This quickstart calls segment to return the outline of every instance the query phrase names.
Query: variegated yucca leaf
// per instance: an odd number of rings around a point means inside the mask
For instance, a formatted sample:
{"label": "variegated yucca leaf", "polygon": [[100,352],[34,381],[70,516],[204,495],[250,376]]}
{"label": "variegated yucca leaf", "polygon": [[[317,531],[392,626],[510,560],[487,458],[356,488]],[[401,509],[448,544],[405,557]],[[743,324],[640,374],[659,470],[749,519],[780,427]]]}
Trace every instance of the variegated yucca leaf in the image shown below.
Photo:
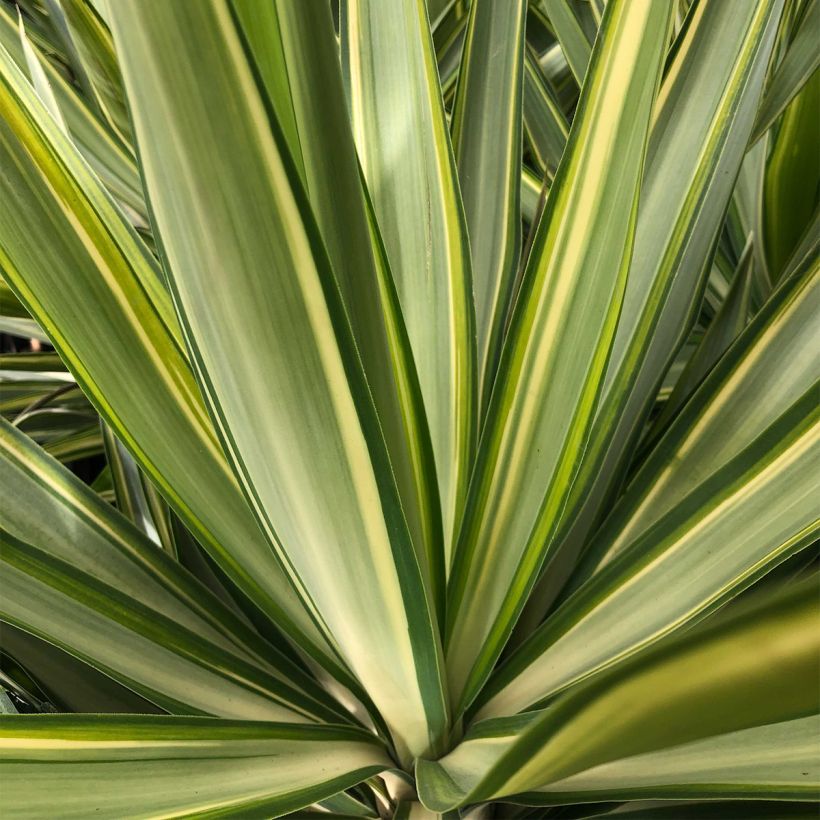
{"label": "variegated yucca leaf", "polygon": [[0,0],[0,813],[5,818],[350,817],[399,819],[811,817],[820,794],[820,574],[820,206],[818,0]]}

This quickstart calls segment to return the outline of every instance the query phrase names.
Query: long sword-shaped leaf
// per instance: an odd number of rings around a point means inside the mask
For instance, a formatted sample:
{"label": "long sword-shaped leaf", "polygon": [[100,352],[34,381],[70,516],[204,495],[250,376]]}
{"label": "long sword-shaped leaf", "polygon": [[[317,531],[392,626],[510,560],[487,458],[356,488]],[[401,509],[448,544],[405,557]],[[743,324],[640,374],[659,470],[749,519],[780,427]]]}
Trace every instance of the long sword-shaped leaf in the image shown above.
{"label": "long sword-shaped leaf", "polygon": [[61,462],[66,463],[103,454],[103,444],[101,432],[98,424],[94,423],[89,427],[69,433],[53,440],[50,440],[44,444],[45,451]]}
{"label": "long sword-shaped leaf", "polygon": [[41,373],[61,373],[67,376],[64,372],[66,368],[62,358],[56,353],[27,352],[14,354],[0,354],[0,370],[13,371],[27,371]]}
{"label": "long sword-shaped leaf", "polygon": [[133,459],[106,424],[102,423],[102,431],[106,460],[109,468],[117,509],[137,527],[154,541],[158,541],[157,535],[139,476],[139,469]]}
{"label": "long sword-shaped leaf", "polygon": [[29,319],[30,317],[24,306],[20,302],[14,293],[0,275],[0,316],[24,319]]}
{"label": "long sword-shaped leaf", "polygon": [[[752,237],[754,262],[753,277],[753,311],[759,309],[771,293],[772,281],[765,251],[765,240],[763,216],[763,199],[765,170],[768,154],[768,139],[763,139],[748,151],[741,166],[726,223],[727,234],[737,254],[741,254],[751,233]],[[720,259],[720,249],[716,254],[716,260],[720,265],[724,261]]]}
{"label": "long sword-shaped leaf", "polygon": [[583,29],[580,22],[573,9],[573,3],[569,0],[541,0],[541,4],[554,30],[570,68],[579,86],[583,86],[586,72],[589,64],[591,51],[591,43]]}
{"label": "long sword-shaped leaf", "polygon": [[719,606],[797,550],[810,544],[820,530],[820,501],[816,493],[816,477],[820,461],[820,415],[814,390],[810,390],[754,443],[690,495],[557,610],[510,659],[487,690],[488,701],[479,714],[484,717],[516,713],[572,683],[662,637]]}
{"label": "long sword-shaped leaf", "polygon": [[11,426],[0,420],[0,485],[13,489],[13,502],[0,506],[0,525],[14,535],[139,601],[156,612],[265,671],[291,681],[321,701],[330,702],[316,685],[290,661],[265,642],[177,563],[170,559],[95,493]]}
{"label": "long sword-shaped leaf", "polygon": [[492,0],[475,0],[471,6],[452,118],[452,136],[470,243],[475,306],[480,406],[486,408],[493,382],[511,298],[513,279],[518,266],[521,241],[520,196],[519,192],[522,149],[522,83],[526,2],[497,3]]}
{"label": "long sword-shaped leaf", "polygon": [[[47,35],[48,41],[44,46],[46,50],[53,49],[55,53],[52,58],[58,55],[63,69],[97,116],[104,120],[105,114],[97,103],[97,95],[84,63],[80,56],[75,39],[60,0],[43,0],[47,32],[40,32]],[[31,15],[34,10],[31,6],[25,6],[27,15]]]}
{"label": "long sword-shaped leaf", "polygon": [[65,716],[3,717],[0,721],[0,771],[3,781],[4,811],[15,817],[57,816],[79,820],[90,817],[105,819],[174,817],[275,818],[329,797],[390,767],[391,762],[371,735],[340,727],[313,727],[271,723],[227,721],[204,718]]}
{"label": "long sword-shaped leaf", "polygon": [[[222,565],[237,585],[284,630],[302,636],[306,647],[322,645],[322,639],[272,555],[221,452],[189,366],[173,332],[176,321],[167,292],[159,285],[147,293],[145,288],[161,276],[152,257],[125,222],[75,148],[56,127],[5,52],[0,50],[3,83],[0,89],[0,146],[4,167],[0,188],[9,206],[0,211],[0,263],[6,277],[28,309],[37,318],[93,403],[187,524]],[[100,345],[100,339],[116,340],[116,344]],[[135,393],[151,399],[135,402]],[[330,650],[315,649],[331,659]]]}
{"label": "long sword-shaped leaf", "polygon": [[[233,465],[259,521],[292,578],[389,725],[403,754],[417,754],[437,744],[448,724],[432,608],[403,515],[382,434],[333,273],[277,122],[269,116],[227,1],[171,5],[160,0],[118,7],[112,23],[131,105],[146,185],[173,287],[203,387]],[[239,324],[255,344],[237,357],[237,340],[231,330]],[[231,100],[227,116],[213,117],[213,107]]]}
{"label": "long sword-shaped leaf", "polygon": [[676,383],[672,393],[654,424],[657,429],[663,429],[698,385],[741,332],[747,323],[750,314],[754,265],[753,247],[751,238],[735,272],[730,288],[718,312],[713,319]]}
{"label": "long sword-shaped leaf", "polygon": [[811,221],[807,226],[806,230],[791,255],[783,270],[780,278],[784,281],[797,274],[811,258],[820,257],[820,204],[818,204]]}
{"label": "long sword-shaped leaf", "polygon": [[442,511],[446,556],[449,565],[451,543],[463,504],[474,437],[477,394],[473,308],[469,251],[463,212],[423,0],[347,0],[342,5],[342,55],[355,141],[387,252],[416,365],[433,447]]}
{"label": "long sword-shaped leaf", "polygon": [[[605,565],[708,477],[752,443],[806,392],[816,388],[820,375],[820,364],[812,350],[820,308],[820,263],[815,255],[804,260],[803,269],[780,287],[703,382],[645,462],[610,515],[602,525],[584,560],[588,568]],[[758,385],[769,385],[763,395]]]}
{"label": "long sword-shaped leaf", "polygon": [[[80,94],[54,67],[47,59],[42,59],[41,63],[49,85],[53,91],[58,107],[72,137],[88,161],[115,197],[129,207],[145,224],[146,218],[141,185],[133,154],[109,128],[106,123],[99,121]],[[0,40],[18,66],[25,67],[26,62],[15,21],[4,6],[0,5]],[[43,55],[35,44],[31,44],[39,59]]]}
{"label": "long sword-shaped leaf", "polygon": [[26,35],[23,20],[18,8],[18,24],[21,44],[29,76],[38,95],[52,116],[63,131],[67,133],[67,128],[50,84],[44,69],[43,62]]}
{"label": "long sword-shaped leaf", "polygon": [[[814,713],[820,679],[817,589],[813,579],[761,604],[736,613],[620,665],[560,699],[534,719],[469,793],[470,802],[541,790],[551,784],[609,762],[770,723],[798,719]],[[421,798],[439,810],[455,799],[461,802],[465,797],[443,779],[437,764],[424,764],[416,770],[430,768],[432,791],[426,796],[422,785]]]}
{"label": "long sword-shaped leaf", "polygon": [[164,714],[163,710],[110,678],[57,647],[3,621],[0,625],[0,647],[2,652],[0,676],[3,686],[19,694],[28,705],[38,713],[69,712],[139,714]]}
{"label": "long sword-shaped leaf", "polygon": [[554,555],[570,554],[570,564],[592,531],[605,501],[623,479],[623,473],[671,359],[691,326],[718,223],[729,202],[736,174],[744,155],[782,4],[781,0],[767,0],[761,3],[700,3],[692,9],[684,37],[665,76],[654,119],[631,265],[617,330],[589,442],[567,508],[567,528]]}
{"label": "long sword-shaped leaf", "polygon": [[[692,314],[693,293],[714,237],[715,217],[725,210],[742,157],[782,4],[775,2],[744,3],[737,9],[721,4],[699,4],[665,79],[655,120],[646,177],[641,199],[646,217],[639,220],[627,291],[591,445],[600,449],[607,439],[615,443],[608,448],[619,456],[630,429],[637,429],[648,396],[686,327],[686,317]],[[600,465],[592,457],[588,469],[594,474]],[[691,131],[697,122],[697,135]]]}
{"label": "long sword-shaped leaf", "polygon": [[770,79],[767,90],[758,110],[751,142],[755,142],[775,121],[820,66],[820,51],[817,47],[817,39],[820,32],[820,0],[810,0],[797,33],[788,48],[786,55]]}
{"label": "long sword-shaped leaf", "polygon": [[820,717],[812,716],[742,730],[612,762],[552,784],[543,791],[526,795],[525,802],[562,803],[572,801],[694,798],[763,799],[814,801],[820,789],[820,748],[816,740],[820,734]]}
{"label": "long sword-shaped leaf", "polygon": [[111,127],[126,144],[131,141],[130,127],[121,79],[110,31],[91,3],[80,0],[60,0],[56,5],[63,11],[73,46],[95,95],[95,100]]}
{"label": "long sword-shaped leaf", "polygon": [[549,86],[555,93],[565,114],[573,111],[578,100],[579,87],[572,73],[560,44],[556,39],[551,25],[540,5],[531,4],[528,10],[527,33],[527,45],[535,51],[540,68]]}
{"label": "long sword-shaped leaf", "polygon": [[27,340],[32,339],[36,339],[42,342],[49,342],[48,337],[34,320],[22,318],[13,318],[0,315],[0,332],[19,337]]}
{"label": "long sword-shaped leaf", "polygon": [[338,713],[327,710],[279,679],[202,638],[127,595],[4,531],[0,531],[0,573],[3,589],[0,618],[55,645],[106,674],[164,709],[180,714],[209,714],[233,718],[306,721],[339,719]]}
{"label": "long sword-shaped leaf", "polygon": [[539,569],[561,513],[584,442],[615,327],[629,261],[646,136],[671,10],[670,4],[649,2],[624,3],[613,0],[608,7],[570,139],[539,225],[500,364],[451,579],[447,639],[448,674],[454,699],[463,707],[473,698],[498,656]]}
{"label": "long sword-shaped leaf", "polygon": [[564,151],[569,130],[569,126],[561,109],[559,101],[547,83],[532,50],[528,47],[525,62],[524,91],[524,120],[528,136],[541,169],[549,178],[553,178]]}
{"label": "long sword-shaped leaf", "polygon": [[[607,763],[515,797],[514,801],[532,805],[548,805],[600,801],[650,799],[702,799],[706,798],[745,799],[813,800],[820,785],[820,752],[816,741],[820,728],[820,717],[812,716],[745,729]],[[461,794],[468,795],[484,776],[540,715],[536,712],[514,718],[489,720],[476,725],[456,749],[437,763]],[[432,778],[421,780],[422,794],[429,803],[445,797],[435,778],[441,772],[431,767],[427,769]]]}
{"label": "long sword-shaped leaf", "polygon": [[765,171],[764,194],[764,223],[766,250],[772,282],[778,281],[786,262],[811,221],[820,202],[820,154],[817,150],[817,124],[820,119],[820,71],[817,71],[788,106],[776,131]]}
{"label": "long sword-shaped leaf", "polygon": [[439,605],[444,596],[444,561],[439,506],[427,428],[409,347],[395,342],[406,338],[400,313],[393,309],[387,292],[393,289],[391,272],[384,262],[379,239],[370,232],[377,229],[369,214],[370,204],[364,191],[344,95],[335,34],[329,7],[322,13],[309,4],[284,2],[277,5],[278,28],[283,45],[307,193],[336,276],[381,425],[419,560]]}
{"label": "long sword-shaped leaf", "polygon": [[23,380],[3,381],[0,399],[0,413],[7,414],[13,419],[20,413],[29,410],[31,406],[61,406],[84,411],[93,419],[93,410],[79,389],[72,385],[72,381],[56,381],[44,378],[38,377]]}
{"label": "long sword-shaped leaf", "polygon": [[251,52],[269,101],[274,110],[301,178],[306,179],[293,96],[279,16],[275,2],[260,3],[255,0],[232,0],[233,8]]}
{"label": "long sword-shaped leaf", "polygon": [[544,184],[533,172],[526,168],[522,169],[521,188],[521,198],[522,218],[525,223],[531,225],[536,219],[540,215],[542,195],[545,195]]}

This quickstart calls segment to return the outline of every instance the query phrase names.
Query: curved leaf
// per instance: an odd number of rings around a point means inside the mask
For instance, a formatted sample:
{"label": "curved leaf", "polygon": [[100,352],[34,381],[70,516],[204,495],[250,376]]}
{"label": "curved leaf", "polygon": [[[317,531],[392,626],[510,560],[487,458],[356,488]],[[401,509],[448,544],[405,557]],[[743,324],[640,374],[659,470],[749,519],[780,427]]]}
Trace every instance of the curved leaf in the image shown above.
{"label": "curved leaf", "polygon": [[[737,731],[610,762],[587,770],[539,789],[506,799],[528,805],[558,805],[618,800],[739,799],[813,800],[820,785],[820,754],[816,741],[820,726],[820,717],[812,716]],[[420,787],[426,802],[438,805],[448,804],[446,776],[455,785],[454,794],[466,796],[538,717],[538,712],[516,718],[488,720],[477,725],[453,751],[434,765],[422,764]]]}
{"label": "curved leaf", "polygon": [[392,766],[372,736],[340,727],[315,727],[183,717],[127,717],[103,720],[97,716],[56,716],[0,718],[0,772],[3,778],[4,810],[17,817],[51,815],[58,793],[60,817],[82,820],[90,816],[103,819],[174,817],[274,818],[334,795]]}
{"label": "curved leaf", "polygon": [[499,367],[450,580],[446,642],[451,693],[460,711],[472,700],[496,660],[540,567],[559,519],[583,447],[615,327],[629,261],[639,185],[652,102],[660,72],[671,7],[667,2],[627,3],[610,1],[566,150],[538,228]]}
{"label": "curved leaf", "polygon": [[434,452],[444,531],[445,567],[450,565],[451,547],[463,504],[476,433],[477,389],[474,314],[468,241],[455,166],[442,103],[424,0],[346,0],[341,6],[342,61],[355,141],[392,272],[417,370]]}
{"label": "curved leaf", "polygon": [[784,58],[770,79],[767,89],[758,109],[756,122],[750,142],[755,143],[776,120],[813,74],[820,66],[820,51],[817,47],[817,36],[820,29],[820,2],[816,0],[809,0],[808,4],[796,35],[790,44]]}
{"label": "curved leaf", "polygon": [[820,415],[814,390],[809,391],[748,448],[695,490],[564,603],[509,660],[482,696],[490,699],[478,713],[483,717],[516,713],[606,665],[611,664],[715,609],[770,569],[812,541],[820,530],[820,503],[816,491],[816,476],[820,461]]}
{"label": "curved leaf", "polygon": [[[54,125],[30,87],[0,47],[0,152],[4,168],[0,188],[7,202],[15,204],[0,211],[0,267],[21,300],[41,324],[90,400],[183,519],[235,582],[283,631],[301,636],[301,643],[334,669],[339,667],[279,566],[251,514],[221,450],[186,357],[175,334],[176,317],[154,258],[126,223],[76,149]],[[38,358],[60,361],[56,354],[31,354],[32,365]],[[118,340],[116,346],[99,344],[105,338]],[[51,369],[43,360],[38,369]],[[135,393],[147,398],[135,402]]]}
{"label": "curved leaf", "polygon": [[471,6],[452,118],[452,138],[470,243],[473,289],[476,316],[477,364],[481,409],[486,408],[493,382],[511,298],[513,280],[518,266],[521,242],[520,197],[519,190],[522,147],[522,80],[526,2],[498,3],[493,0],[475,0]]}
{"label": "curved leaf", "polygon": [[[381,429],[333,272],[277,121],[270,117],[227,0],[188,4],[152,1],[123,6],[112,19],[148,192],[174,295],[184,322],[199,377],[227,453],[260,524],[313,615],[376,705],[404,753],[417,754],[438,742],[447,727],[447,707],[443,693],[434,615],[402,510]],[[254,342],[237,357],[233,328],[239,326]],[[231,103],[226,116],[214,118],[213,107]],[[158,117],[166,124],[161,130],[153,127]]]}
{"label": "curved leaf", "polygon": [[[475,785],[467,784],[468,792],[451,779],[448,785],[441,765],[422,761],[417,769],[421,798],[428,807],[441,810],[457,800],[457,804],[530,793],[591,769],[615,761],[758,726],[805,717],[816,709],[816,692],[820,682],[820,666],[816,662],[820,639],[817,628],[818,608],[815,583],[813,579],[756,606],[746,608],[619,665],[589,683],[570,692],[533,718]],[[424,784],[425,769],[430,769],[428,784]]]}
{"label": "curved leaf", "polygon": [[334,715],[282,681],[200,637],[129,596],[2,530],[0,534],[0,574],[3,586],[3,598],[0,602],[0,619],[58,646],[163,708],[179,714],[210,714],[232,718],[307,721],[334,719]]}

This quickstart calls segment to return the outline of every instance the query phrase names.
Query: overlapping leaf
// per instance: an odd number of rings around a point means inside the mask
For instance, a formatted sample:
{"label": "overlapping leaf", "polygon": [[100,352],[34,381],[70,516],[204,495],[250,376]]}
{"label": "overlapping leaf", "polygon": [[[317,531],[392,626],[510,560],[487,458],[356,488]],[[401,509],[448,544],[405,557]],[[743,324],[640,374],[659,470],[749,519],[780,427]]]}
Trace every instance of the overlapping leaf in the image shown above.
{"label": "overlapping leaf", "polygon": [[102,721],[95,716],[68,716],[16,717],[0,718],[0,754],[4,775],[4,810],[15,816],[36,816],[52,812],[56,792],[59,796],[61,817],[82,819],[90,816],[119,820],[123,817],[210,816],[245,818],[278,817],[334,795],[390,767],[390,761],[371,735],[340,727],[312,727],[273,723],[187,718],[132,716]]}
{"label": "overlapping leaf", "polygon": [[442,515],[447,564],[464,499],[476,431],[477,386],[474,317],[469,248],[455,166],[442,103],[423,0],[348,0],[341,4],[341,48],[354,137],[395,283],[417,370],[434,453]]}
{"label": "overlapping leaf", "polygon": [[[470,702],[492,667],[538,572],[559,519],[583,448],[615,327],[629,261],[646,136],[671,8],[665,3],[610,3],[567,147],[538,228],[500,364],[451,576],[446,643],[451,692],[460,709]],[[573,183],[580,175],[586,181],[582,187]]]}
{"label": "overlapping leaf", "polygon": [[[329,260],[277,121],[269,115],[228,2],[199,4],[140,3],[123,7],[113,22],[149,196],[177,304],[182,316],[201,384],[215,418],[220,438],[259,522],[302,597],[368,693],[401,746],[416,755],[439,742],[447,723],[433,610],[401,506],[379,422]],[[213,107],[227,104],[225,116],[213,117]],[[158,117],[166,124],[162,130],[153,126]],[[242,327],[242,338],[229,330]]]}
{"label": "overlapping leaf", "polygon": [[[806,717],[816,706],[816,689],[820,682],[820,668],[815,661],[818,648],[816,591],[812,580],[778,596],[740,611],[616,667],[566,695],[544,711],[487,730],[486,735],[516,738],[493,750],[493,742],[473,742],[480,775],[462,767],[457,755],[470,756],[469,742],[452,754],[455,766],[448,772],[448,757],[439,762],[419,761],[417,771],[421,798],[428,807],[442,810],[450,806],[536,791],[617,760],[642,755],[648,760],[649,753],[756,726]],[[668,785],[673,786],[683,772],[673,772]]]}
{"label": "overlapping leaf", "polygon": [[[39,321],[89,398],[179,513],[242,590],[282,628],[298,635],[333,667],[333,657],[315,628],[263,539],[222,454],[178,336],[176,319],[156,262],[131,229],[77,151],[55,125],[6,52],[0,51],[2,71],[0,141],[4,171],[0,182],[5,200],[15,206],[3,209],[0,218],[0,254],[4,274],[24,304]],[[27,354],[31,365],[43,370],[64,368],[57,354]],[[98,344],[104,337],[118,340],[115,349]],[[16,356],[9,366],[20,367],[26,357]],[[68,265],[73,276],[62,275]]]}

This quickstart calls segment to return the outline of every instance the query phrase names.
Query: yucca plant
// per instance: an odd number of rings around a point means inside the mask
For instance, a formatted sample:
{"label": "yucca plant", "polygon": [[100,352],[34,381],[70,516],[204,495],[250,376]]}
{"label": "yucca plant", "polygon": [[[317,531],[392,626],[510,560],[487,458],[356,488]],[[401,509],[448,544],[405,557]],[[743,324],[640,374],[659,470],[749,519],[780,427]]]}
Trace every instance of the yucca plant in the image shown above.
{"label": "yucca plant", "polygon": [[818,197],[818,0],[145,0],[0,0],[0,327],[9,346],[0,359],[2,530],[0,813],[4,818],[321,817],[812,817],[820,789],[817,539],[820,516]]}

